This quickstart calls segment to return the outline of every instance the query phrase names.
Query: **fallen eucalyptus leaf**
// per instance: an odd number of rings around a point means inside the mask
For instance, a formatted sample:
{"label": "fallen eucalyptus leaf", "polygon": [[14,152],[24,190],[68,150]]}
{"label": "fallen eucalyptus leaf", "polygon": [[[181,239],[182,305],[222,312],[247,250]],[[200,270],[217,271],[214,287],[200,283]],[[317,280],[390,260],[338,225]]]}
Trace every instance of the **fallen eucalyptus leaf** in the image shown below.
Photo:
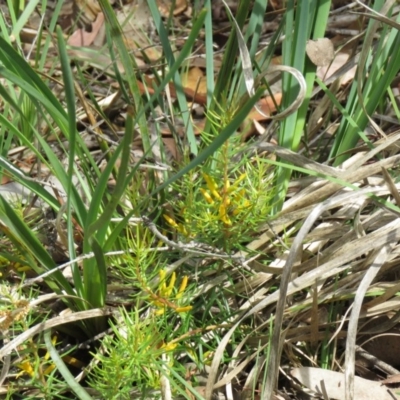
{"label": "fallen eucalyptus leaf", "polygon": [[[345,400],[345,375],[342,373],[319,368],[307,367],[300,367],[291,370],[291,375],[299,381],[303,385],[321,395],[322,395],[325,390],[330,399]],[[354,394],[353,398],[359,400],[369,400],[373,399],[386,400],[400,399],[399,395],[392,390],[389,394],[389,389],[380,382],[367,380],[356,376],[354,379]]]}
{"label": "fallen eucalyptus leaf", "polygon": [[325,66],[331,63],[334,58],[334,48],[333,44],[331,40],[327,38],[319,38],[321,39],[307,41],[306,52],[308,56],[314,65],[319,66]]}

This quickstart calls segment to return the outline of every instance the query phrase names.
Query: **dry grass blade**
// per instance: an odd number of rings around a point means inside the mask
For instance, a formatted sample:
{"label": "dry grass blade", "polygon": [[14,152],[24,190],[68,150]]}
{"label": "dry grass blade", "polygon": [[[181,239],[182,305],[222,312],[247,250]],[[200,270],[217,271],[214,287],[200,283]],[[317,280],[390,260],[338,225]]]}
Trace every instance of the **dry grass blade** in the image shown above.
{"label": "dry grass blade", "polygon": [[[283,316],[286,305],[286,300],[289,283],[291,280],[292,269],[303,247],[302,244],[306,236],[319,216],[325,211],[326,207],[330,207],[334,204],[338,204],[340,205],[350,197],[354,197],[354,193],[351,193],[338,196],[328,200],[316,207],[311,213],[304,223],[294,241],[284,269],[282,273],[280,288],[274,323],[274,330],[272,336],[270,358],[268,364],[268,373],[276,377],[271,380],[275,387],[275,381],[278,376],[279,365],[280,359],[279,354],[279,349],[282,345],[281,339],[281,335]],[[268,388],[264,389],[268,392]],[[271,393],[273,391],[269,389]]]}
{"label": "dry grass blade", "polygon": [[[273,116],[269,116],[269,118],[279,121],[283,120],[298,110],[301,106],[306,96],[307,86],[304,77],[301,72],[294,68],[289,66],[281,65],[276,65],[269,67],[269,69],[261,74],[258,78],[258,80],[269,74],[276,72],[286,72],[292,75],[296,79],[299,84],[299,91],[295,99],[290,106],[283,111],[278,114]],[[257,108],[258,112],[263,115],[265,115],[262,111]]]}
{"label": "dry grass blade", "polygon": [[92,310],[73,313],[68,315],[63,316],[59,316],[48,320],[40,324],[34,326],[21,334],[12,340],[0,349],[0,360],[7,355],[13,350],[23,343],[37,334],[53,327],[72,322],[93,318],[112,315],[116,312],[110,309],[92,309]]}
{"label": "dry grass blade", "polygon": [[[394,21],[377,12],[366,5],[359,0],[356,0],[357,4],[358,4],[368,10],[370,13],[365,14],[359,13],[361,15],[365,15],[371,18],[373,18],[381,22],[391,26],[396,29],[400,30],[400,25]],[[386,13],[396,2],[395,0],[391,0],[386,2],[384,7],[381,11],[382,13]]]}
{"label": "dry grass blade", "polygon": [[[342,206],[347,202],[352,203],[354,199],[366,198],[369,193],[389,192],[381,188],[368,187],[355,192],[341,194],[326,201],[315,207],[304,223],[292,245],[289,255],[282,273],[280,290],[271,294],[264,298],[260,302],[240,316],[230,330],[226,333],[216,351],[211,368],[208,384],[211,392],[217,373],[220,359],[231,336],[241,322],[246,318],[262,310],[266,307],[278,301],[276,309],[275,324],[271,347],[271,356],[268,370],[271,374],[274,367],[276,374],[279,363],[278,349],[281,342],[281,327],[286,298],[287,295],[291,295],[313,285],[316,281],[321,282],[351,267],[353,262],[357,266],[357,259],[375,249],[379,249],[388,244],[400,238],[400,222],[395,220],[367,235],[360,238],[353,238],[350,242],[348,237],[340,244],[332,247],[336,250],[328,250],[321,258],[311,260],[315,263],[304,264],[308,272],[291,281],[291,274],[293,266],[303,248],[303,241],[318,217],[325,211],[333,207]],[[302,264],[296,268],[302,268]]]}
{"label": "dry grass blade", "polygon": [[239,26],[237,22],[225,0],[222,1],[235,27],[242,64],[244,78],[248,96],[251,97],[255,95],[255,85],[258,86],[264,76],[278,72],[286,72],[292,74],[298,82],[300,87],[299,92],[294,102],[285,110],[274,116],[270,116],[270,114],[265,114],[256,104],[255,108],[264,118],[276,120],[283,120],[291,114],[298,110],[305,98],[307,89],[306,82],[302,74],[295,68],[288,66],[281,65],[269,66],[269,68],[258,76],[256,82],[254,80],[253,75],[251,58]]}
{"label": "dry grass blade", "polygon": [[390,175],[386,169],[384,168],[382,168],[382,173],[383,177],[387,184],[391,194],[395,200],[396,203],[399,208],[400,206],[400,196],[398,191]]}
{"label": "dry grass blade", "polygon": [[[392,243],[386,245],[378,251],[362,280],[356,294],[353,305],[348,328],[348,334],[346,342],[345,376],[345,382],[346,400],[353,400],[354,396],[354,384],[355,362],[356,342],[358,321],[360,312],[365,295],[366,292],[373,280],[375,278],[383,264],[387,261],[390,251],[394,245]],[[394,242],[398,240],[395,238]]]}
{"label": "dry grass blade", "polygon": [[214,389],[217,389],[223,387],[229,383],[247,366],[257,357],[259,356],[259,351],[261,351],[269,344],[266,344],[257,349],[258,351],[246,357],[236,366],[238,358],[239,360],[239,355],[242,348],[246,343],[249,338],[247,335],[237,347],[234,352],[233,357],[234,355],[234,361],[232,361],[227,373],[226,372],[225,376],[215,383]]}
{"label": "dry grass blade", "polygon": [[295,152],[285,148],[275,145],[268,143],[263,142],[254,146],[256,148],[260,150],[264,150],[276,155],[280,158],[293,164],[299,167],[307,169],[312,172],[317,174],[321,174],[325,175],[329,177],[334,177],[341,178],[343,172],[336,168],[325,165],[314,161]]}
{"label": "dry grass blade", "polygon": [[369,309],[373,307],[383,303],[392,297],[396,295],[396,293],[400,291],[400,283],[393,283],[395,284],[391,284],[391,286],[385,288],[385,291],[383,295],[379,296],[378,296],[374,299],[370,301],[365,304],[366,309]]}
{"label": "dry grass blade", "polygon": [[[0,378],[0,387],[2,387],[4,382],[8,375],[11,363],[11,354],[9,353],[10,354],[6,354],[3,360],[3,364],[1,369]],[[9,333],[8,329],[4,330],[3,331],[3,343],[7,344],[10,340],[9,337]]]}
{"label": "dry grass blade", "polygon": [[[321,186],[320,182],[315,185],[310,185],[307,190],[285,203],[282,213],[286,213],[292,211],[308,206],[324,199],[341,189],[343,185],[339,183],[331,182],[327,182],[326,184]],[[387,168],[391,168],[397,165],[400,161],[400,155],[395,155],[395,156],[384,159],[372,164],[363,166],[356,169],[350,168],[347,170],[340,176],[340,180],[344,182],[353,183],[361,181],[379,172],[382,167]],[[351,159],[351,162],[357,162],[359,157],[355,156]]]}

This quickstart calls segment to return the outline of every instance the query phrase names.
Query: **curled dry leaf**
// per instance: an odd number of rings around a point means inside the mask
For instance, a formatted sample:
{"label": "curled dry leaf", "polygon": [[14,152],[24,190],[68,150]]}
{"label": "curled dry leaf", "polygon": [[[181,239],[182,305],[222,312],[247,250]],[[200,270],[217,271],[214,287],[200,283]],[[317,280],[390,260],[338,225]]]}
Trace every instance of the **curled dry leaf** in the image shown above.
{"label": "curled dry leaf", "polygon": [[[282,100],[282,93],[276,93],[273,97],[269,96],[263,98],[258,101],[257,106],[257,110],[255,107],[250,113],[248,118],[252,120],[261,121],[268,120],[273,113],[277,111],[276,105],[279,106]],[[261,109],[262,113],[259,112]]]}
{"label": "curled dry leaf", "polygon": [[160,12],[163,17],[168,18],[171,12],[171,8],[174,7],[171,13],[175,16],[180,14],[186,10],[188,5],[186,0],[178,0],[174,1],[168,0],[157,0],[157,4]]}
{"label": "curled dry leaf", "polygon": [[191,67],[187,72],[183,74],[182,79],[182,84],[186,89],[190,89],[193,93],[197,93],[203,95],[207,95],[207,85],[206,78],[203,72],[200,68],[196,67]]}
{"label": "curled dry leaf", "polygon": [[[291,371],[291,375],[308,388],[322,395],[326,391],[330,399],[345,400],[345,376],[343,373],[327,370],[321,368],[303,367],[295,368]],[[354,382],[354,399],[361,400],[369,400],[373,399],[386,400],[400,399],[394,392],[389,393],[387,388],[382,386],[381,382],[377,382],[358,377],[355,377]]]}
{"label": "curled dry leaf", "polygon": [[91,32],[88,32],[84,29],[77,29],[68,39],[68,45],[73,46],[80,47],[84,47],[92,45],[94,41],[99,35],[100,30],[104,27],[104,15],[100,12],[97,16],[95,21],[92,24],[92,28]]}
{"label": "curled dry leaf", "polygon": [[94,22],[101,11],[101,8],[97,0],[74,0],[74,14],[79,16],[80,22],[84,24],[84,25],[88,25]]}
{"label": "curled dry leaf", "polygon": [[322,38],[315,40],[308,40],[306,47],[306,52],[308,56],[315,66],[325,66],[331,63],[334,57],[334,48],[333,44],[331,40],[327,38]]}

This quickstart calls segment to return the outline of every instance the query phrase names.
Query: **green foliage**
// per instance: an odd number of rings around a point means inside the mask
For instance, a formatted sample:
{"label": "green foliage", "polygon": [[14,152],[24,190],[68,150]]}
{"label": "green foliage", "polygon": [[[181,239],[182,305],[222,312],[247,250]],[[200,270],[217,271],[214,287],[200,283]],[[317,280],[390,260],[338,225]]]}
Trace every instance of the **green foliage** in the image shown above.
{"label": "green foliage", "polygon": [[175,361],[173,355],[179,348],[176,343],[169,343],[170,337],[178,334],[172,329],[175,325],[168,316],[174,311],[159,315],[153,311],[151,316],[145,320],[140,318],[140,307],[137,307],[136,311],[130,312],[121,309],[121,323],[112,324],[113,335],[108,335],[102,342],[103,353],[97,353],[93,355],[99,362],[89,377],[90,385],[101,393],[104,399],[130,399],[134,392],[137,399],[145,399],[152,398],[151,394],[160,387],[160,380],[164,366],[165,355],[169,356],[168,368],[174,368]]}
{"label": "green foliage", "polygon": [[[363,46],[356,74],[357,78],[353,80],[347,101],[345,110],[332,147],[330,156],[335,157],[334,164],[339,165],[349,157],[348,151],[354,148],[360,139],[370,147],[373,146],[364,131],[372,116],[387,95],[390,85],[400,69],[400,33],[398,29],[385,24],[379,35],[379,41],[372,47],[373,38],[379,26],[379,21],[372,18],[369,21],[366,36],[363,42]],[[372,8],[377,11],[386,11],[389,18],[393,9],[386,10],[387,1],[375,0]],[[400,16],[396,17],[396,22],[400,23]]]}
{"label": "green foliage", "polygon": [[[259,233],[260,225],[280,211],[285,198],[292,171],[326,178],[325,174],[257,154],[257,146],[245,142],[241,129],[260,98],[265,95],[266,81],[251,94],[244,80],[242,53],[239,49],[236,28],[231,29],[224,52],[222,66],[214,83],[213,1],[196,2],[190,29],[179,53],[173,49],[168,36],[172,13],[166,22],[161,17],[155,1],[147,1],[165,57],[154,69],[156,77],[152,95],[144,94],[137,81],[142,76],[125,42],[113,8],[108,0],[99,0],[106,22],[107,46],[112,59],[120,62],[122,69],[113,62],[113,71],[101,72],[115,80],[122,100],[127,105],[123,138],[113,146],[101,139],[101,126],[97,136],[106,165],[102,170],[77,129],[77,103],[86,101],[109,129],[113,124],[99,104],[79,64],[74,75],[63,33],[55,28],[62,1],[58,2],[47,36],[40,27],[37,37],[38,49],[34,60],[28,62],[22,49],[20,34],[34,6],[45,8],[47,2],[8,0],[11,23],[0,16],[0,90],[3,112],[0,116],[0,177],[6,175],[33,193],[45,213],[24,204],[12,204],[0,195],[0,270],[6,280],[10,271],[23,281],[26,276],[54,272],[44,278],[47,291],[64,295],[63,300],[72,311],[103,308],[112,289],[130,292],[115,303],[128,305],[112,323],[112,334],[105,336],[89,373],[90,386],[107,399],[158,398],[164,378],[170,382],[173,395],[202,397],[195,393],[196,379],[186,375],[184,362],[190,360],[203,367],[220,357],[227,363],[235,361],[231,351],[215,351],[223,341],[241,349],[254,334],[253,325],[236,327],[222,338],[249,297],[237,291],[237,285],[256,277],[262,286],[255,299],[278,292],[279,278],[265,288],[266,276],[277,274],[281,265],[268,269],[267,255],[256,262],[261,275],[213,257],[205,259],[183,255],[187,243],[206,244],[218,251],[230,254],[240,250],[253,255],[246,245]],[[287,1],[281,24],[265,48],[259,53],[267,0],[240,0],[235,17],[239,30],[243,31],[251,60],[250,72],[254,77],[265,76],[281,34],[285,36],[282,46],[283,64],[296,68],[305,78],[307,85],[305,100],[297,111],[281,122],[276,132],[279,145],[296,152],[304,138],[312,92],[316,79],[316,68],[307,57],[305,49],[307,40],[324,37],[331,0]],[[345,107],[319,82],[343,117],[330,155],[339,163],[347,157],[340,154],[356,146],[359,136],[368,142],[363,132],[371,116],[379,107],[383,108],[387,89],[394,104],[394,95],[388,88],[400,66],[400,36],[396,29],[384,25],[373,58],[371,43],[367,41],[357,77],[354,81]],[[41,336],[24,344],[18,349],[21,359],[16,365],[30,380],[35,394],[50,398],[63,398],[63,391],[69,388],[81,398],[91,398],[74,379],[57,350],[49,329],[44,335],[47,353]],[[196,49],[203,26],[205,30],[205,64],[208,93],[205,128],[198,136],[182,86],[181,73],[187,67],[186,60]],[[4,331],[10,328],[16,336],[48,317],[29,308],[27,296],[2,284],[0,291],[4,303],[0,309]],[[72,262],[70,280],[60,271],[39,224],[49,210],[57,219],[58,232],[64,232],[63,252]],[[271,347],[271,324],[267,342],[258,345],[255,365],[266,372],[261,379],[267,398],[272,396],[277,372],[263,367],[271,356],[278,361],[279,346]],[[158,122],[161,114],[169,126],[182,156],[171,168],[159,165],[167,159]],[[53,61],[62,72],[63,99],[57,98],[51,88],[54,84],[43,73],[52,39],[57,56]],[[28,175],[7,157],[12,146],[25,146],[38,165],[37,174]],[[282,87],[283,95],[282,109],[288,108],[298,96],[299,86],[292,76],[284,75]],[[80,326],[87,336],[93,337],[107,328],[109,322],[105,317],[83,321]],[[132,141],[140,136],[144,151],[142,159],[132,161]],[[57,183],[55,191],[45,188],[39,168],[46,171]],[[150,217],[166,243],[160,243],[140,216]],[[170,82],[174,84],[177,101],[167,104],[164,97]],[[182,139],[174,130],[174,119],[181,119],[185,128]],[[355,190],[356,186],[335,175],[330,181]],[[366,37],[374,38],[378,25],[371,20]],[[321,355],[323,365],[330,364],[332,349]],[[87,86],[87,96],[82,100],[78,87]],[[150,161],[156,147],[160,157],[156,164]],[[383,6],[384,0],[373,1],[375,11]],[[259,374],[254,374],[253,391],[257,388]],[[49,137],[54,138],[58,152],[49,143]],[[237,271],[245,278],[240,283],[237,279]]]}
{"label": "green foliage", "polygon": [[[306,80],[307,86],[307,91],[306,96],[300,108],[282,121],[279,130],[279,145],[293,151],[297,151],[303,136],[304,129],[306,125],[309,104],[316,74],[316,66],[306,57],[306,45],[308,40],[312,39],[316,39],[324,37],[331,4],[331,0],[316,0],[297,2],[293,0],[288,0],[285,15],[285,35],[286,39],[283,43],[282,54],[282,61],[283,65],[292,66],[302,73]],[[275,211],[280,211],[286,195],[291,173],[290,168],[285,167],[283,168],[278,168],[276,174],[276,186]],[[282,101],[282,105],[285,109],[296,99],[299,90],[299,86],[296,80],[291,76],[284,76],[283,80],[282,93],[283,97]]]}
{"label": "green foliage", "polygon": [[[260,163],[257,156],[250,157],[243,152],[244,145],[240,136],[233,135],[200,167],[191,171],[173,185],[173,189],[178,195],[169,201],[172,211],[165,211],[164,216],[169,225],[175,229],[182,241],[188,241],[193,240],[211,245],[229,252],[250,240],[252,234],[256,232],[260,222],[266,222],[271,212],[271,200],[275,193],[272,185],[273,175],[273,170],[264,163]],[[225,113],[216,115],[208,113],[208,117],[212,122],[212,132],[219,132],[228,125],[234,113],[225,109]],[[203,133],[203,142],[210,142],[210,135]]]}
{"label": "green foliage", "polygon": [[[59,183],[66,199],[63,204],[39,183],[31,179],[5,158],[0,159],[1,167],[15,180],[25,186],[39,197],[45,207],[49,207],[66,222],[66,245],[70,258],[75,260],[76,254],[75,232],[77,228],[81,230],[83,241],[82,247],[85,253],[93,251],[96,258],[85,260],[83,277],[77,263],[72,265],[72,270],[74,289],[58,270],[45,280],[53,291],[59,293],[63,291],[74,296],[66,300],[72,309],[79,310],[104,306],[105,301],[107,274],[103,247],[107,244],[111,249],[110,234],[112,230],[110,221],[136,168],[128,168],[130,153],[128,144],[133,134],[132,117],[128,115],[127,130],[124,139],[115,150],[106,169],[101,174],[93,157],[77,131],[76,120],[74,83],[63,38],[59,29],[58,34],[58,47],[63,73],[68,113],[43,80],[18,52],[4,38],[0,38],[0,71],[4,79],[0,85],[0,92],[12,111],[12,124],[3,116],[2,121],[18,141],[29,148],[35,156],[49,171]],[[2,232],[24,256],[31,269],[40,274],[55,268],[56,264],[48,250],[42,246],[35,233],[2,197],[0,197],[0,215]],[[67,167],[62,164],[59,157],[49,145],[40,128],[44,121],[50,130],[59,140],[58,144],[67,162]],[[100,319],[89,322],[86,327],[87,333],[104,330],[106,321]],[[117,160],[120,164],[114,193],[109,195],[107,185],[110,176],[114,173]],[[4,252],[3,257],[12,256]],[[79,161],[79,168],[76,162],[76,156]],[[32,137],[37,144],[33,146]]]}

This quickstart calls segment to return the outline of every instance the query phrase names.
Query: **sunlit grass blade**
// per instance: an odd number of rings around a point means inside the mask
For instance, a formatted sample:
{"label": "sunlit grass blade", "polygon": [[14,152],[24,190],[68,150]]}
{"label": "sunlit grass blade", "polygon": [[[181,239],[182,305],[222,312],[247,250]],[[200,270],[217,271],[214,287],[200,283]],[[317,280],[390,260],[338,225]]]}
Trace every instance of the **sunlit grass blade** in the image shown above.
{"label": "sunlit grass blade", "polygon": [[[130,55],[124,42],[122,30],[117,20],[115,13],[108,0],[99,0],[99,3],[105,16],[107,22],[106,27],[108,34],[108,44],[110,49],[115,46],[117,53],[117,57],[121,60],[125,73],[124,78],[128,84],[129,91],[132,94],[134,103],[132,104],[135,108],[137,115],[137,122],[144,142],[145,151],[149,151],[149,134],[148,125],[144,113],[144,105],[137,81],[135,67],[135,60]],[[127,104],[130,104],[129,97],[126,97]]]}
{"label": "sunlit grass blade", "polygon": [[[311,61],[306,58],[306,48],[307,40],[320,38],[324,36],[331,2],[323,0],[315,0],[308,2],[300,2],[295,8],[295,2],[292,0],[287,3],[287,10],[285,14],[285,35],[286,39],[283,43],[283,64],[292,66],[302,73],[306,80],[307,86],[307,93],[302,105],[299,109],[284,120],[281,124],[279,132],[279,144],[283,147],[296,151],[300,143],[305,125],[311,93],[314,86],[316,67]],[[277,194],[274,200],[275,208],[275,212],[279,211],[285,198],[288,185],[291,175],[290,169],[277,169],[277,179],[276,183],[277,189]],[[283,96],[282,105],[285,109],[295,100],[298,94],[299,86],[293,77],[284,75],[282,90]]]}
{"label": "sunlit grass blade", "polygon": [[206,71],[207,93],[207,106],[210,106],[212,99],[215,84],[214,79],[214,54],[213,45],[214,47],[213,38],[213,34],[212,13],[211,0],[206,0],[205,7],[209,10],[206,15],[205,20],[205,33],[206,31],[205,40],[206,62]]}
{"label": "sunlit grass blade", "polygon": [[[219,113],[218,105],[226,99],[232,100],[236,95],[236,88],[241,76],[241,72],[240,63],[237,63],[238,49],[238,43],[236,34],[236,30],[232,27],[226,47],[221,65],[215,85],[213,95],[213,100],[211,103],[209,110],[212,113]],[[235,19],[240,30],[242,30],[250,8],[250,3],[244,1],[240,1],[235,18]],[[211,123],[207,120],[205,130],[210,131]]]}
{"label": "sunlit grass blade", "polygon": [[[358,70],[356,74],[364,79],[361,83],[359,79],[353,81],[351,90],[348,97],[346,107],[346,112],[351,115],[357,126],[352,126],[346,118],[343,118],[337,131],[331,152],[331,157],[335,158],[334,164],[339,165],[349,157],[349,154],[343,155],[341,154],[354,148],[361,137],[368,145],[369,141],[364,138],[360,132],[363,132],[369,121],[368,117],[371,117],[386,94],[387,90],[400,69],[400,34],[396,29],[385,26],[379,36],[379,41],[376,46],[371,47],[367,44],[363,45],[362,53],[369,56],[364,58],[367,64],[358,66],[364,70]],[[383,6],[384,1],[375,1],[374,6],[374,10],[378,10]],[[371,20],[369,24],[369,28],[374,25],[376,30],[376,21]],[[395,21],[400,22],[400,15]],[[360,99],[360,93],[362,93],[362,99]]]}
{"label": "sunlit grass blade", "polygon": [[32,99],[44,104],[54,115],[58,115],[60,119],[66,115],[64,110],[61,105],[52,92],[48,87],[33,70],[27,62],[15,51],[13,47],[0,36],[0,60],[3,64],[0,68],[0,74],[5,74],[4,77],[14,82],[19,87],[32,96]]}
{"label": "sunlit grass blade", "polygon": [[[69,177],[68,183],[66,189],[67,198],[66,199],[66,216],[67,228],[68,248],[70,257],[74,259],[76,257],[74,235],[72,221],[72,204],[73,178],[75,170],[75,159],[77,139],[76,122],[76,112],[75,97],[73,79],[65,46],[63,35],[60,27],[58,25],[57,34],[58,47],[64,83],[67,107],[69,134],[69,141],[68,164],[67,176]],[[71,268],[75,271],[75,280],[77,280],[77,267],[76,265]]]}
{"label": "sunlit grass blade", "polygon": [[[130,156],[130,143],[132,142],[133,134],[133,120],[132,116],[128,114],[125,134],[120,144],[117,148],[100,178],[93,197],[88,216],[88,220],[86,223],[86,232],[89,237],[102,227],[107,226],[116,207],[120,201],[127,184],[127,179]],[[121,154],[119,170],[114,190],[110,199],[106,207],[98,219],[101,200],[107,196],[107,183],[112,170],[120,155]]]}
{"label": "sunlit grass blade", "polygon": [[27,23],[29,18],[38,4],[41,0],[32,0],[34,1],[29,1],[25,6],[22,12],[19,16],[17,21],[13,24],[13,30],[12,28],[11,38],[15,38],[17,42],[21,47],[20,34],[21,31]]}
{"label": "sunlit grass blade", "polygon": [[47,330],[44,334],[45,342],[48,350],[54,363],[55,363],[57,367],[59,372],[60,372],[71,389],[75,392],[79,399],[84,400],[92,400],[92,398],[82,386],[77,382],[72,374],[68,368],[65,364],[57,351],[53,345],[51,338],[51,330]]}
{"label": "sunlit grass blade", "polygon": [[[190,117],[187,101],[183,89],[181,77],[177,70],[173,76],[174,85],[176,89],[177,97],[181,114],[181,118],[183,119],[186,130],[187,139],[191,153],[197,156],[198,152],[196,139],[192,123]],[[177,61],[176,61],[171,48],[168,36],[168,33],[163,24],[157,5],[154,1],[148,1],[148,5],[150,9],[155,25],[157,28],[163,50],[168,64],[171,69]],[[195,42],[195,38],[191,35],[192,42],[186,41],[185,45],[190,46],[194,46]],[[176,67],[181,67],[181,64]]]}

